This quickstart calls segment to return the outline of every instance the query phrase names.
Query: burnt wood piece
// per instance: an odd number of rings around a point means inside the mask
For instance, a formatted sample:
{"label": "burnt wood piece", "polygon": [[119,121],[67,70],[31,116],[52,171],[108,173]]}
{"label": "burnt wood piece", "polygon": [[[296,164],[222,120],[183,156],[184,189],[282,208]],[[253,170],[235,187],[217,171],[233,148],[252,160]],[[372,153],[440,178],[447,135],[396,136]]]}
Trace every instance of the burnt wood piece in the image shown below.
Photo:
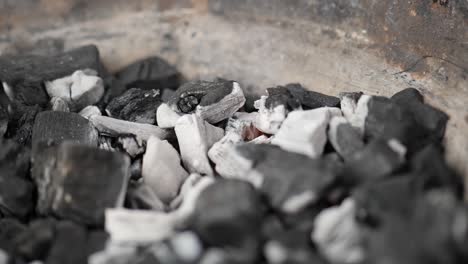
{"label": "burnt wood piece", "polygon": [[299,99],[302,105],[305,110],[318,108],[321,107],[339,107],[340,103],[340,99],[337,97],[331,96],[316,92],[305,89],[301,84],[296,83],[292,83],[285,86],[289,92],[294,97]]}
{"label": "burnt wood piece", "polygon": [[107,73],[100,60],[99,52],[96,46],[92,45],[88,45],[53,56],[20,55],[14,56],[5,55],[0,57],[0,79],[11,87],[11,94],[13,98],[11,98],[27,105],[46,105],[49,100],[48,96],[44,88],[44,81],[50,81],[70,75],[77,70],[86,69],[92,69],[97,71],[101,77],[105,77]]}
{"label": "burnt wood piece", "polygon": [[55,229],[56,221],[52,219],[37,219],[30,223],[28,227],[22,232],[17,235],[14,240],[15,250],[14,249],[15,254],[28,261],[40,260],[44,260],[48,253],[55,236]]}
{"label": "burnt wood piece", "polygon": [[133,88],[140,88],[145,90],[154,89],[175,89],[179,87],[182,80],[181,75],[176,68],[160,57],[150,57],[136,62],[120,70],[116,75],[117,79],[128,89]]}
{"label": "burnt wood piece", "polygon": [[151,90],[146,90],[135,88],[131,88],[121,95],[113,99],[106,107],[106,112],[112,117],[133,122],[141,123],[156,124],[156,111],[161,102],[159,91],[153,89]]}
{"label": "burnt wood piece", "polygon": [[33,131],[32,141],[33,157],[36,154],[42,155],[38,152],[42,144],[55,145],[65,141],[70,141],[79,144],[93,146],[97,146],[98,140],[98,134],[96,130],[93,126],[87,119],[76,113],[53,111],[45,111],[38,114],[35,121]]}
{"label": "burnt wood piece", "polygon": [[64,221],[57,224],[56,233],[56,237],[53,243],[49,253],[45,261],[46,264],[62,264],[66,263],[73,264],[78,264],[87,263],[86,255],[87,249],[87,230],[83,227],[70,221]]}
{"label": "burnt wood piece", "polygon": [[122,206],[129,176],[130,159],[125,155],[120,153],[107,151],[88,146],[69,143],[64,143],[44,150],[36,158],[33,168],[32,174],[38,189],[38,196],[37,211],[44,215],[53,215],[91,226],[99,226],[103,224],[105,209]]}
{"label": "burnt wood piece", "polygon": [[28,106],[15,102],[11,102],[11,108],[10,117],[7,130],[4,138],[9,138],[14,140],[20,144],[30,146],[33,130],[34,121],[37,115],[42,109],[38,106]]}
{"label": "burnt wood piece", "polygon": [[28,174],[30,166],[30,151],[27,149],[10,140],[0,140],[0,213],[4,215],[13,216],[23,218],[31,214],[34,209],[34,186],[30,179]]}

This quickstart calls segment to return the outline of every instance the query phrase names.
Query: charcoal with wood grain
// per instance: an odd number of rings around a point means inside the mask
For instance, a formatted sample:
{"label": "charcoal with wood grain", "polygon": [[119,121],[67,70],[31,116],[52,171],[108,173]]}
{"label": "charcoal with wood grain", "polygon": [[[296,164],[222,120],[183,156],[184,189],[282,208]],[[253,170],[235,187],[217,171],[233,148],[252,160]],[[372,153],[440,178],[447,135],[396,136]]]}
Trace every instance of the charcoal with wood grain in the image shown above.
{"label": "charcoal with wood grain", "polygon": [[116,118],[133,122],[153,124],[156,124],[156,111],[161,103],[160,93],[158,90],[152,89],[145,90],[137,88],[131,88],[123,93],[123,94],[115,98],[107,105],[106,110],[109,116]]}
{"label": "charcoal with wood grain", "polygon": [[42,111],[42,108],[36,105],[34,106],[29,106],[16,102],[12,102],[9,106],[10,110],[9,113],[9,117],[8,126],[5,134],[5,138],[12,139],[21,144],[25,146],[30,146],[32,141],[33,128],[36,117],[38,113]]}

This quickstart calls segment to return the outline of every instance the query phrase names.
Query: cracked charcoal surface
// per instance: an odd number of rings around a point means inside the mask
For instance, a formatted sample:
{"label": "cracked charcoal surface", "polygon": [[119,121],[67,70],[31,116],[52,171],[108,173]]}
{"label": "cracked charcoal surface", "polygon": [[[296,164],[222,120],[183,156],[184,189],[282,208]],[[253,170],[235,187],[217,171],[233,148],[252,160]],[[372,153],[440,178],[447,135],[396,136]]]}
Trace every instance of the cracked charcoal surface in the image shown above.
{"label": "cracked charcoal surface", "polygon": [[106,110],[112,117],[129,121],[141,123],[156,124],[156,110],[162,102],[158,90],[146,90],[135,88],[133,88],[128,90],[121,95],[115,98],[107,105]]}

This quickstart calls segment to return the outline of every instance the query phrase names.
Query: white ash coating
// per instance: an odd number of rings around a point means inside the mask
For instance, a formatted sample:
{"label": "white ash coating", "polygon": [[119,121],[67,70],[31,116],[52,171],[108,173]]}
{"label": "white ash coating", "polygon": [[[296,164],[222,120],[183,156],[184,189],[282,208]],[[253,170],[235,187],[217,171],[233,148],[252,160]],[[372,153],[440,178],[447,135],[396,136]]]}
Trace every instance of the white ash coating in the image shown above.
{"label": "white ash coating", "polygon": [[158,108],[156,114],[156,118],[158,126],[162,128],[174,128],[177,122],[177,120],[184,114],[180,114],[172,109],[170,106],[165,103],[162,103]]}
{"label": "white ash coating", "polygon": [[255,126],[261,131],[268,134],[273,134],[277,133],[286,117],[288,113],[287,108],[283,105],[279,105],[271,109],[265,106],[267,96],[261,96],[261,98],[254,102],[254,107],[259,110],[258,115],[256,119]]}
{"label": "white ash coating", "polygon": [[97,106],[91,105],[88,106],[82,109],[79,113],[82,116],[87,119],[90,119],[90,117],[96,115],[101,116],[102,114],[100,110]]}

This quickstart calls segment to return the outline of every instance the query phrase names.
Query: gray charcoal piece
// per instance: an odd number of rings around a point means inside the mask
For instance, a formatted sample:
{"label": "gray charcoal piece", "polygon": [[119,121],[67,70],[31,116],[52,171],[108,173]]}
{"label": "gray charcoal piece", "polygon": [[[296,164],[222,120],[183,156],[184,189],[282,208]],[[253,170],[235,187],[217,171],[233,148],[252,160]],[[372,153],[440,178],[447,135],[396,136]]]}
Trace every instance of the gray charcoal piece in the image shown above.
{"label": "gray charcoal piece", "polygon": [[77,70],[86,69],[92,69],[98,72],[101,77],[106,77],[107,73],[99,58],[99,52],[96,46],[89,45],[52,56],[20,55],[13,56],[5,55],[0,57],[0,80],[9,85],[9,97],[27,105],[44,105],[48,103],[49,99],[47,94],[43,86],[44,82],[51,81],[70,75]]}
{"label": "gray charcoal piece", "polygon": [[345,161],[349,159],[357,152],[364,148],[364,142],[362,138],[357,129],[352,126],[344,117],[333,117],[329,123],[328,138],[334,148]]}
{"label": "gray charcoal piece", "polygon": [[82,109],[79,113],[82,116],[87,119],[94,115],[102,115],[101,111],[100,110],[97,106],[91,105],[88,106]]}
{"label": "gray charcoal piece", "polygon": [[132,136],[130,137],[120,137],[118,138],[118,142],[121,144],[122,148],[123,149],[128,153],[130,157],[134,158],[139,155],[145,152],[145,150],[144,146],[140,145],[136,139]]}
{"label": "gray charcoal piece", "polygon": [[53,97],[50,102],[52,110],[53,111],[70,112],[70,109],[68,103],[63,99],[59,97]]}
{"label": "gray charcoal piece", "polygon": [[340,104],[340,99],[336,97],[327,95],[310,90],[306,90],[301,84],[295,83],[285,85],[291,95],[292,93],[293,97],[294,97],[299,99],[302,105],[305,110],[318,108],[323,107],[338,107]]}
{"label": "gray charcoal piece", "polygon": [[148,90],[133,88],[128,90],[121,95],[113,99],[106,107],[106,112],[112,117],[133,122],[151,124],[156,124],[156,111],[161,103],[159,91],[154,89]]}
{"label": "gray charcoal piece", "polygon": [[30,146],[32,138],[34,124],[36,116],[42,109],[38,105],[32,106],[27,106],[16,102],[12,102],[9,107],[11,107],[9,111],[9,118],[8,127],[5,136],[5,138],[13,139],[20,144]]}
{"label": "gray charcoal piece", "polygon": [[52,243],[55,237],[55,229],[56,221],[55,220],[48,218],[44,219],[36,219],[30,223],[27,229],[17,235],[14,242],[15,248],[15,253],[25,259],[30,261],[37,260],[44,260],[48,253],[50,249]]}
{"label": "gray charcoal piece", "polygon": [[56,232],[56,236],[52,245],[49,253],[44,263],[51,264],[61,264],[65,263],[74,264],[81,264],[86,263],[87,241],[87,232],[86,228],[70,221],[64,221],[57,224]]}
{"label": "gray charcoal piece", "polygon": [[158,211],[164,211],[166,207],[164,203],[161,200],[150,187],[146,183],[142,182],[143,183],[137,183],[131,184],[128,188],[126,199],[126,207],[133,209],[149,210]]}
{"label": "gray charcoal piece", "polygon": [[8,126],[9,118],[7,110],[0,105],[0,138],[3,138],[7,130]]}
{"label": "gray charcoal piece", "polygon": [[28,174],[30,166],[30,151],[12,140],[0,140],[0,214],[8,216],[15,216],[20,218],[24,218],[33,212],[34,208],[34,184],[29,178]]}
{"label": "gray charcoal piece", "polygon": [[129,174],[130,159],[125,155],[120,153],[106,151],[93,147],[65,142],[59,145],[45,149],[36,159],[33,167],[32,174],[38,189],[38,196],[37,211],[43,215],[53,215],[88,225],[94,226],[103,224],[105,209],[119,207],[123,205]]}
{"label": "gray charcoal piece", "polygon": [[91,123],[86,119],[78,114],[69,112],[45,111],[38,114],[35,120],[33,129],[32,140],[33,157],[40,150],[40,145],[45,143],[49,145],[54,144],[58,144],[65,141],[71,141],[80,144],[92,146],[97,146],[98,142],[98,133]]}

